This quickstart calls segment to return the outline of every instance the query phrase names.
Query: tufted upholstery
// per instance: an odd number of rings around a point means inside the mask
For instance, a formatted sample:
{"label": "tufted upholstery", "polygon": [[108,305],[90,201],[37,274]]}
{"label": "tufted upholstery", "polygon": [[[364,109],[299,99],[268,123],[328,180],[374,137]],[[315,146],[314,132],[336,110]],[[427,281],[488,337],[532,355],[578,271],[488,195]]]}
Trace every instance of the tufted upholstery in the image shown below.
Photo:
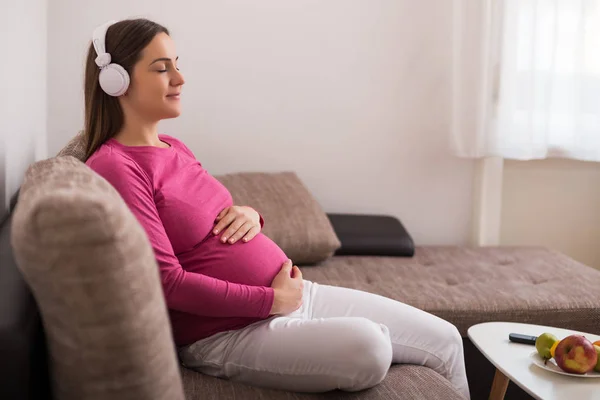
{"label": "tufted upholstery", "polygon": [[488,321],[509,321],[549,325],[600,334],[600,297],[597,293],[600,286],[600,272],[577,262],[560,253],[542,248],[516,248],[418,247],[414,258],[335,256],[316,267],[302,268],[304,279],[354,288],[390,297],[428,311],[455,324],[463,336],[471,325]]}

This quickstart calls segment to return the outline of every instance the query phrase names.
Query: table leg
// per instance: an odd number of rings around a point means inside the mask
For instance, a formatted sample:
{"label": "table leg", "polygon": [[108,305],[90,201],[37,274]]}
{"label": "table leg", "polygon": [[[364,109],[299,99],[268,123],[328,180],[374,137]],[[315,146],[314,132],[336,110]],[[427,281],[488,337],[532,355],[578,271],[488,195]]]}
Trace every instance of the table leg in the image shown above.
{"label": "table leg", "polygon": [[496,370],[489,398],[489,400],[503,400],[509,383],[509,378],[504,375],[500,370],[496,369]]}

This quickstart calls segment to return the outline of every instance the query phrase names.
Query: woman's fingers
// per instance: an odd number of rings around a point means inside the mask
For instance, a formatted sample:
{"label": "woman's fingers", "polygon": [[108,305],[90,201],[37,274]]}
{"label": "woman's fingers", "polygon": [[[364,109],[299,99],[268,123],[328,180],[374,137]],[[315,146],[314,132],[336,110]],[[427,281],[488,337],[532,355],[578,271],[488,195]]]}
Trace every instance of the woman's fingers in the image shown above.
{"label": "woman's fingers", "polygon": [[[253,226],[252,222],[248,221],[247,221],[240,226],[236,232],[235,232],[229,237],[228,241],[231,245],[232,244],[243,238],[251,231]],[[235,226],[235,223],[230,226]]]}
{"label": "woman's fingers", "polygon": [[[232,221],[222,235],[221,240],[224,243],[230,240],[235,233],[248,221],[242,218],[240,218],[236,216],[234,216]],[[228,214],[229,215],[233,213]],[[224,217],[227,218],[229,217]]]}
{"label": "woman's fingers", "polygon": [[251,240],[260,232],[260,228],[254,225],[252,225],[251,229],[245,234],[242,240],[245,242],[247,242]]}
{"label": "woman's fingers", "polygon": [[296,278],[302,279],[302,273],[300,269],[296,266],[294,264],[293,269],[293,278],[296,279],[298,279]]}
{"label": "woman's fingers", "polygon": [[216,216],[215,222],[217,222],[227,214],[233,207],[228,207],[224,209]]}
{"label": "woman's fingers", "polygon": [[229,212],[230,210],[231,209],[226,209],[219,214],[220,215],[225,212],[227,212],[220,217],[221,218],[217,217],[218,222],[214,228],[213,229],[213,234],[217,235],[221,232],[226,228],[235,220],[236,216],[233,212]]}

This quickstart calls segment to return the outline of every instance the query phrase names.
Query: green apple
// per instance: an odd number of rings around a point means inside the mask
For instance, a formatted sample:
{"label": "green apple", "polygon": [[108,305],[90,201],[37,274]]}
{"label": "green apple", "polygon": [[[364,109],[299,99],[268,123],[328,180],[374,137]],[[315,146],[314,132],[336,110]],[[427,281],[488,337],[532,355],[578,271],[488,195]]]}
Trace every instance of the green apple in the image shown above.
{"label": "green apple", "polygon": [[540,356],[545,359],[549,359],[553,357],[552,356],[550,350],[554,344],[559,339],[555,335],[546,332],[538,336],[536,340],[535,346]]}
{"label": "green apple", "polygon": [[594,345],[594,347],[598,356],[598,358],[595,368],[594,366],[594,371],[599,372],[600,372],[600,346],[596,345]]}

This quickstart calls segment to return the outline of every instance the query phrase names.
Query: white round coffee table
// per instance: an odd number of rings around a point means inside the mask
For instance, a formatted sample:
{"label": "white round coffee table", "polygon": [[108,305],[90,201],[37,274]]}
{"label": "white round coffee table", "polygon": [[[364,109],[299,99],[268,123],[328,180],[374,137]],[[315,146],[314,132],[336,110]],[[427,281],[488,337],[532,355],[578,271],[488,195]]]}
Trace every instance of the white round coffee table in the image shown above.
{"label": "white round coffee table", "polygon": [[562,375],[545,370],[533,364],[530,355],[535,350],[535,346],[531,345],[509,342],[509,333],[519,333],[528,335],[537,336],[545,332],[553,333],[560,339],[572,334],[582,334],[592,341],[600,340],[600,336],[576,331],[545,326],[503,322],[489,322],[472,326],[468,330],[468,336],[473,343],[496,368],[496,372],[492,386],[489,400],[503,399],[509,382],[512,381],[536,399],[547,400],[579,399],[594,400],[600,400],[600,378],[583,378]]}

